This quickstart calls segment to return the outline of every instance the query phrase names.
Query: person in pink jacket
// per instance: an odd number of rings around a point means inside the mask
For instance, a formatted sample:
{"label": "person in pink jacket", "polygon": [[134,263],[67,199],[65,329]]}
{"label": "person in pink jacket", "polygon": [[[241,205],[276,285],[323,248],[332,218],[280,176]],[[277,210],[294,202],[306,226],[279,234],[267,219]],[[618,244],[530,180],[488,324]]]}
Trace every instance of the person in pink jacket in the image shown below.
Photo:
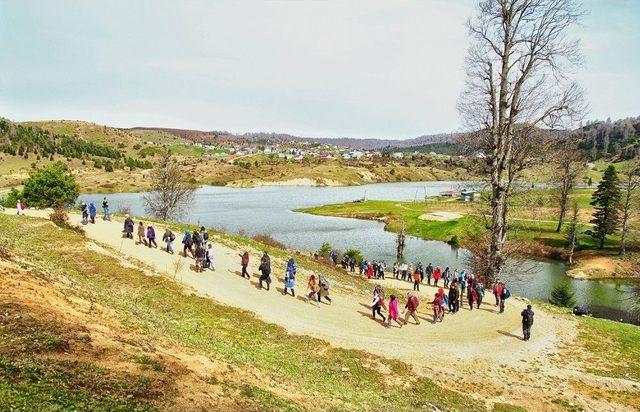
{"label": "person in pink jacket", "polygon": [[387,322],[386,326],[388,329],[391,325],[392,320],[396,322],[399,326],[400,327],[402,327],[402,323],[399,320],[399,314],[398,303],[397,299],[395,295],[391,295],[390,297]]}

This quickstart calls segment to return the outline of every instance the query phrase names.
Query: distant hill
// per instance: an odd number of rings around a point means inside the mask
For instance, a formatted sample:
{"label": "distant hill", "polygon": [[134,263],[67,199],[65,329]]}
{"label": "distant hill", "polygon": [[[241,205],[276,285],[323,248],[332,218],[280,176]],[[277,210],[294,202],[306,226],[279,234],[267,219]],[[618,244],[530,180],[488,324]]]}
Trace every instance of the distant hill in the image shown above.
{"label": "distant hill", "polygon": [[640,155],[640,116],[612,121],[611,120],[590,122],[586,125],[576,130],[577,137],[579,141],[579,146],[588,156],[592,160],[597,160],[601,158],[609,158],[622,160],[634,158]]}

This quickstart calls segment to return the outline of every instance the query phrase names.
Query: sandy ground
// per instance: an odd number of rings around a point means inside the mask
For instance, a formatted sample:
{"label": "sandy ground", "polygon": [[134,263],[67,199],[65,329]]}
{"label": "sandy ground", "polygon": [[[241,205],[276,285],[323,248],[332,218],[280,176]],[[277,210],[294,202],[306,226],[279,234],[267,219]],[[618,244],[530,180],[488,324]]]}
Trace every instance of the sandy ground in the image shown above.
{"label": "sandy ground", "polygon": [[463,215],[459,213],[453,212],[441,211],[432,212],[423,214],[418,217],[421,220],[448,221],[454,220],[463,217]]}
{"label": "sandy ground", "polygon": [[[108,247],[134,264],[142,263],[154,272],[171,277],[196,291],[219,302],[252,311],[266,321],[281,325],[292,333],[314,336],[340,347],[358,349],[411,363],[418,372],[428,374],[441,384],[468,392],[469,386],[477,396],[490,402],[508,401],[536,408],[553,408],[549,400],[563,396],[571,387],[571,381],[578,372],[556,362],[559,349],[573,341],[577,334],[575,322],[537,309],[531,341],[521,341],[520,312],[527,303],[516,297],[508,299],[505,314],[498,314],[492,295],[488,294],[482,308],[470,311],[467,306],[455,315],[447,314],[443,323],[431,324],[431,305],[427,305],[436,288],[421,286],[420,325],[413,324],[387,329],[380,322],[371,319],[369,296],[350,293],[343,288],[334,287],[332,291],[333,304],[317,307],[309,303],[303,296],[310,271],[300,270],[297,279],[297,297],[282,295],[284,262],[273,258],[273,283],[270,291],[257,289],[257,273],[260,251],[251,250],[250,281],[240,277],[240,251],[214,242],[216,270],[197,273],[192,269],[194,261],[166,253],[162,249],[150,248],[121,237],[122,222],[99,222],[85,226],[87,237]],[[584,402],[592,405],[595,410],[620,410],[603,400],[600,405],[587,397]],[[379,283],[407,291],[412,288],[408,283],[390,279]],[[27,211],[27,215],[47,217],[48,211]],[[586,381],[610,381],[590,375]],[[156,233],[160,239],[164,230],[156,226]],[[72,223],[79,223],[79,216],[71,215]],[[402,308],[407,297],[401,296],[400,301]],[[176,251],[181,247],[178,236]]]}

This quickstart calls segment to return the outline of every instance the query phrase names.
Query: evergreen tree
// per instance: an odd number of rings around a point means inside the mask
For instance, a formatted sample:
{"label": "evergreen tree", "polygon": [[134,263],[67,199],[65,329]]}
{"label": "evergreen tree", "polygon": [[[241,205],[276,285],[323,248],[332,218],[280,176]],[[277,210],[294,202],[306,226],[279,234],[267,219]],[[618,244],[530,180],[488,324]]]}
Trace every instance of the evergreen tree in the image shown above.
{"label": "evergreen tree", "polygon": [[591,205],[594,206],[595,210],[591,223],[594,224],[594,231],[593,235],[599,242],[599,249],[603,248],[605,239],[607,235],[615,233],[619,224],[619,211],[618,207],[620,196],[619,180],[614,166],[610,165],[605,171],[602,179],[592,197]]}
{"label": "evergreen tree", "polygon": [[575,304],[574,293],[571,288],[567,281],[563,281],[555,287],[551,293],[550,302],[554,305],[562,307],[573,307]]}

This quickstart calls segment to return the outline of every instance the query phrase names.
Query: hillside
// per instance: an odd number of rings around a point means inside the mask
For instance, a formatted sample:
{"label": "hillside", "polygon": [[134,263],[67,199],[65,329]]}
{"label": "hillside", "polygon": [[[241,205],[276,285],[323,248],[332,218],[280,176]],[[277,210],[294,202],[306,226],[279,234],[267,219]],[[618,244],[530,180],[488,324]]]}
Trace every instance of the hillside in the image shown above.
{"label": "hillside", "polygon": [[591,160],[597,160],[603,158],[610,158],[624,160],[640,156],[640,116],[612,121],[609,119],[606,121],[600,121],[588,122],[587,125],[577,130],[576,133],[580,146]]}
{"label": "hillside", "polygon": [[[323,408],[335,410],[417,410],[531,410],[602,409],[632,410],[638,395],[638,327],[593,319],[575,319],[536,303],[536,320],[532,342],[518,340],[520,299],[509,300],[506,313],[497,317],[494,306],[447,316],[443,323],[431,326],[428,304],[420,313],[423,324],[387,329],[369,317],[371,283],[297,254],[299,269],[297,280],[301,294],[309,274],[320,271],[331,279],[333,303],[318,308],[299,298],[256,289],[256,269],[261,250],[269,250],[274,268],[275,288],[280,288],[285,260],[292,252],[277,249],[237,236],[214,233],[216,271],[199,274],[191,270],[190,261],[120,239],[121,222],[102,222],[86,227],[86,237],[38,218],[0,215],[1,272],[5,283],[0,321],[0,409],[136,409],[317,410],[319,398]],[[238,276],[238,252],[251,252],[251,282]],[[403,300],[409,284],[389,279],[382,285]],[[33,215],[46,217],[46,213],[29,211]]]}

